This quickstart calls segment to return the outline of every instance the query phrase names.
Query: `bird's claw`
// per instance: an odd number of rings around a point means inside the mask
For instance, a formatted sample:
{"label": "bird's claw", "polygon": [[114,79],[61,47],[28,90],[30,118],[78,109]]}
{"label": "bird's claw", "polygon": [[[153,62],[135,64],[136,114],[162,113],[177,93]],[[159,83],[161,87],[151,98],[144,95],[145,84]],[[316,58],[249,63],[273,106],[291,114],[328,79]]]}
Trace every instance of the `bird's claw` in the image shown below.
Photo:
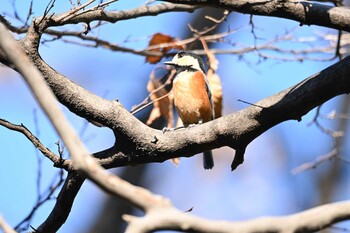
{"label": "bird's claw", "polygon": [[171,128],[165,127],[162,129],[163,135],[165,132],[174,131],[180,129],[186,128],[184,127],[186,126],[180,126],[179,127]]}
{"label": "bird's claw", "polygon": [[196,124],[191,124],[187,126],[187,128],[191,128],[195,126],[203,124],[202,123],[202,121],[200,121]]}
{"label": "bird's claw", "polygon": [[173,131],[176,129],[172,128],[164,127],[162,130],[163,135],[165,132]]}

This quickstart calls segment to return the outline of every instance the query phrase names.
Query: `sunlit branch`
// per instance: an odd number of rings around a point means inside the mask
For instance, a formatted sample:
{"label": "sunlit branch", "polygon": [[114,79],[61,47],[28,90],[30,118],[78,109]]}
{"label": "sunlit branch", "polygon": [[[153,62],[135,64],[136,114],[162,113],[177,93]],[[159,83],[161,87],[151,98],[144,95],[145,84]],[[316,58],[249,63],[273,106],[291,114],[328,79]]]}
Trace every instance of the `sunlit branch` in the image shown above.
{"label": "sunlit branch", "polygon": [[326,228],[337,222],[348,219],[350,218],[350,204],[349,200],[344,202],[341,202],[323,205],[304,211],[295,214],[279,217],[265,217],[239,222],[221,221],[209,220],[194,216],[189,213],[171,208],[163,208],[160,212],[155,211],[151,212],[143,217],[136,217],[125,214],[124,218],[129,224],[126,233],[147,232],[166,230],[171,230],[191,232],[209,232],[228,233],[237,232],[241,233],[264,232],[315,232]]}
{"label": "sunlit branch", "polygon": [[[69,24],[85,23],[89,23],[95,21],[103,21],[113,23],[119,21],[141,17],[146,16],[153,16],[168,12],[173,12],[180,11],[191,12],[198,8],[198,7],[179,4],[163,3],[149,6],[143,5],[133,9],[124,11],[108,11],[104,9],[104,2],[102,7],[96,6],[90,9],[84,10],[80,12],[71,11],[73,12],[67,12],[50,17],[50,21],[46,26],[45,24],[45,29],[50,26],[59,26]],[[41,21],[41,18],[38,18],[37,21]],[[113,0],[110,2],[114,2]]]}
{"label": "sunlit branch", "polygon": [[187,4],[191,6],[210,7],[219,7],[230,11],[234,11],[246,14],[250,14],[290,19],[298,22],[302,25],[317,25],[350,32],[350,21],[349,17],[344,17],[350,15],[350,9],[345,7],[331,6],[310,1],[306,1],[302,0],[298,1],[268,1],[264,0],[260,1],[252,0],[237,0],[233,1],[221,0],[163,0],[163,1],[181,4]]}

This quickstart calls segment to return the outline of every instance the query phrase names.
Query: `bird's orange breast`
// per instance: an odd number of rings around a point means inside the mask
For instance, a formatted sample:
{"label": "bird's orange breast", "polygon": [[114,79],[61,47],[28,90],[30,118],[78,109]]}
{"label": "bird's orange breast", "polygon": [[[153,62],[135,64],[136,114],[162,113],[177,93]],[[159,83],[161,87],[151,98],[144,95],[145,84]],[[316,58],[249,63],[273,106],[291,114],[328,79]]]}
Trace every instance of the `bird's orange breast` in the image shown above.
{"label": "bird's orange breast", "polygon": [[174,103],[179,116],[183,122],[185,126],[191,124],[196,124],[201,121],[206,122],[212,119],[212,110],[211,105],[207,91],[206,85],[204,77],[204,73],[200,71],[192,72],[184,71],[179,73],[174,80],[173,85]]}

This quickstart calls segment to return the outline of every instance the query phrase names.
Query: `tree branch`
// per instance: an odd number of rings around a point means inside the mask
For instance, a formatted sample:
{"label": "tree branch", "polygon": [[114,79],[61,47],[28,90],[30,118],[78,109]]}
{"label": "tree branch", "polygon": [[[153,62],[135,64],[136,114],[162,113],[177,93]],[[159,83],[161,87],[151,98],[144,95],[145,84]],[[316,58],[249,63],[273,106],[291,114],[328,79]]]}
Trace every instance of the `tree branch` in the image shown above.
{"label": "tree branch", "polygon": [[10,122],[0,118],[0,125],[1,125],[11,130],[13,130],[21,133],[28,138],[28,139],[42,154],[53,162],[56,167],[64,168],[67,170],[71,170],[73,169],[71,161],[62,159],[43,145],[40,140],[27,129],[23,124],[19,125],[14,124]]}
{"label": "tree branch", "polygon": [[43,232],[48,233],[53,233],[58,231],[60,227],[64,224],[68,217],[72,207],[74,200],[80,189],[85,179],[80,176],[76,171],[73,171],[68,173],[67,179],[65,180],[64,184],[57,197],[56,203],[53,209],[47,218],[35,231],[39,233]]}
{"label": "tree branch", "polygon": [[[105,100],[88,92],[63,76],[54,71],[42,61],[38,63],[41,70],[45,75],[48,82],[58,98],[64,104],[73,112],[82,117],[96,121],[112,129],[118,139],[117,144],[110,150],[114,150],[114,156],[101,158],[100,164],[106,167],[112,167],[151,162],[162,162],[168,159],[181,156],[188,157],[205,150],[228,146],[235,148],[243,148],[262,133],[277,124],[290,119],[300,120],[302,116],[315,107],[338,95],[350,92],[349,80],[347,75],[350,71],[349,57],[292,87],[258,102],[254,105],[240,111],[190,129],[179,130],[165,133],[147,127],[133,116],[118,102]],[[158,143],[154,143],[156,137]]]}
{"label": "tree branch", "polygon": [[164,1],[180,4],[186,4],[194,6],[205,6],[225,9],[231,11],[236,11],[241,13],[284,18],[293,20],[298,22],[302,25],[316,25],[350,32],[350,18],[348,17],[350,13],[350,9],[346,7],[332,6],[322,4],[309,1],[283,0],[278,1],[272,0],[258,0],[260,1],[252,0],[161,0]]}
{"label": "tree branch", "polygon": [[[5,54],[9,61],[21,74],[30,88],[33,94],[48,117],[68,149],[72,158],[75,167],[99,186],[106,191],[115,195],[123,198],[146,212],[155,203],[160,203],[164,206],[168,205],[169,201],[165,198],[156,196],[152,194],[147,190],[134,186],[123,180],[107,172],[95,162],[93,158],[89,156],[89,153],[71,126],[69,125],[62,112],[58,107],[55,97],[47,85],[39,72],[31,63],[25,53],[15,41],[2,23],[0,23],[0,47]],[[43,232],[56,232],[51,228],[54,226],[44,226],[39,230]],[[63,214],[68,216],[71,204],[70,202]],[[63,225],[63,222],[54,221],[55,227]],[[69,188],[69,182],[65,182],[64,188]],[[51,214],[48,218],[58,218]],[[76,185],[74,186],[77,190],[81,187]],[[41,229],[46,227],[50,229]],[[81,179],[79,183],[83,183]],[[67,218],[59,218],[62,220]],[[74,196],[71,199],[73,202]],[[44,221],[46,223],[51,221]]]}
{"label": "tree branch", "polygon": [[[242,151],[251,141],[270,128],[284,121],[294,119],[298,120],[313,108],[340,94],[350,93],[350,82],[347,74],[350,73],[350,56],[300,83],[277,94],[260,101],[254,105],[240,111],[192,128],[163,133],[147,126],[142,123],[132,115],[117,101],[108,101],[89,92],[57,72],[43,61],[37,51],[35,39],[41,39],[35,30],[30,30],[21,44],[28,53],[33,62],[43,75],[60,102],[77,115],[102,124],[113,130],[117,139],[116,144],[109,151],[110,158],[102,155],[100,164],[107,168],[133,164],[155,162],[162,162],[173,157],[189,157],[206,150],[227,146]],[[8,62],[4,56],[2,61]],[[237,158],[236,162],[243,160]]]}
{"label": "tree branch", "polygon": [[235,232],[240,233],[265,232],[283,232],[287,233],[292,232],[315,232],[326,228],[333,224],[350,218],[350,201],[346,201],[319,206],[296,214],[280,217],[264,217],[240,222],[218,221],[204,219],[190,214],[186,212],[181,212],[178,210],[169,208],[152,212],[141,218],[126,215],[124,218],[129,223],[126,233],[136,233],[149,232],[163,230],[171,230],[191,232],[206,232],[229,233]]}
{"label": "tree branch", "polygon": [[[282,217],[267,217],[250,220],[242,222],[216,221],[201,218],[179,210],[173,207],[170,202],[159,196],[154,196],[146,190],[138,187],[137,190],[129,190],[129,188],[134,189],[134,187],[127,182],[123,182],[123,188],[127,188],[131,196],[137,196],[142,199],[146,197],[149,204],[145,216],[141,218],[134,217],[126,215],[124,218],[129,224],[127,231],[128,233],[138,232],[136,233],[163,230],[175,230],[197,232],[288,232],[312,232],[326,228],[333,224],[350,218],[350,201],[344,202],[334,203],[317,207],[306,211],[291,215]],[[47,231],[54,226],[45,226],[43,225],[38,228],[38,232],[53,232],[55,231]],[[120,185],[119,182],[115,183],[116,179],[107,180],[108,185]],[[51,214],[49,218],[53,217],[52,223],[57,225],[56,216]],[[67,180],[70,180],[70,175]],[[45,228],[45,231],[40,230]]]}
{"label": "tree branch", "polygon": [[[133,9],[124,11],[107,11],[102,7],[98,7],[98,6],[76,13],[72,16],[72,12],[67,12],[60,14],[55,15],[50,17],[47,23],[43,29],[45,29],[50,26],[60,26],[68,24],[88,23],[101,20],[106,22],[115,23],[119,21],[131,19],[146,16],[155,16],[162,13],[179,11],[192,12],[199,7],[194,6],[190,6],[182,4],[163,3],[149,6],[147,5],[143,5]],[[36,19],[36,22],[40,22],[44,19],[41,17]]]}
{"label": "tree branch", "polygon": [[[303,115],[320,104],[338,95],[350,92],[350,84],[348,76],[350,70],[349,57],[297,85],[261,101],[243,110],[216,120],[196,127],[163,134],[159,131],[147,127],[130,114],[121,104],[115,101],[107,101],[87,91],[57,72],[42,60],[37,50],[41,35],[33,23],[26,37],[21,41],[21,45],[27,52],[31,60],[39,70],[41,74],[31,68],[31,64],[24,53],[12,55],[9,51],[18,51],[17,44],[9,44],[6,49],[6,38],[0,42],[5,47],[0,53],[0,60],[16,69],[26,77],[34,93],[42,92],[45,97],[38,96],[37,100],[46,100],[48,91],[43,91],[30,77],[43,75],[46,81],[54,92],[58,100],[79,116],[96,121],[112,129],[118,139],[114,147],[109,150],[108,156],[102,153],[96,155],[105,167],[114,167],[137,163],[156,162],[161,162],[171,158],[182,156],[188,157],[205,150],[226,146],[234,148],[240,151],[237,161],[243,161],[243,149],[253,140],[268,129],[281,122],[292,119],[300,120]],[[113,193],[124,198],[140,208],[148,212],[160,199],[140,188],[134,187],[116,177],[110,175],[95,165],[85,148],[71,130],[64,132],[67,128],[61,117],[57,117],[57,111],[50,114],[53,122],[67,146],[77,167],[108,192]],[[68,215],[75,196],[83,182],[83,178],[78,178],[77,185],[71,186],[68,178],[64,189],[75,187],[73,193],[63,211],[64,215]],[[39,228],[44,232],[50,232],[41,229],[50,228],[49,222],[56,222],[58,229],[65,220],[66,216],[57,220],[48,220]],[[52,102],[42,103],[45,109],[51,109],[54,105],[50,96]],[[160,198],[163,206],[171,206],[167,200]],[[0,35],[4,36],[6,31],[2,27]],[[71,23],[79,16],[69,19]],[[131,193],[143,194],[138,196],[128,194]],[[53,211],[49,217],[55,218]],[[68,193],[62,189],[61,193]],[[31,70],[27,74],[29,66]]]}

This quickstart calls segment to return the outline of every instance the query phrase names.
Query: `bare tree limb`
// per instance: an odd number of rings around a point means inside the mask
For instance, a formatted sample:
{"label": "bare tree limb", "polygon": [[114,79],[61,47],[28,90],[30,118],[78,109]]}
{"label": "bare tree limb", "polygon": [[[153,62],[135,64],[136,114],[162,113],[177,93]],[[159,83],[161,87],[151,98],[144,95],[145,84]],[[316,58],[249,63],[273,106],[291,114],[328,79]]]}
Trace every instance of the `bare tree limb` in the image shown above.
{"label": "bare tree limb", "polygon": [[[124,166],[130,164],[152,162],[160,162],[179,155],[190,156],[208,148],[212,148],[227,145],[233,147],[241,148],[274,125],[289,119],[298,119],[316,106],[339,94],[348,93],[350,89],[347,75],[350,70],[349,57],[295,86],[263,100],[248,108],[241,111],[221,118],[209,123],[189,129],[163,134],[159,131],[151,129],[143,125],[118,103],[104,100],[88,92],[62,76],[36,57],[35,53],[31,53],[34,61],[45,75],[46,79],[61,101],[74,112],[80,116],[95,119],[113,129],[120,143],[109,149],[107,154],[96,154],[96,157],[100,157],[100,164],[106,167]],[[154,137],[159,141],[154,145]],[[129,152],[127,148],[132,148]]]}
{"label": "bare tree limb", "polygon": [[[64,223],[68,217],[73,204],[73,202],[79,190],[85,179],[78,175],[76,170],[74,168],[71,160],[62,160],[55,154],[46,148],[35,135],[34,135],[23,125],[16,125],[12,123],[2,119],[0,119],[0,125],[12,130],[18,131],[25,135],[33,144],[36,147],[48,158],[53,162],[55,167],[63,168],[69,171],[67,179],[64,181],[64,185],[61,190],[57,198],[56,203],[52,211],[48,217],[40,226],[37,230],[39,232],[56,232]],[[24,221],[31,217],[39,206],[49,198],[50,198],[56,187],[51,187],[50,191],[46,197],[46,198],[38,200],[39,201],[28,216]],[[108,149],[94,154],[98,157],[108,157],[110,153]],[[60,185],[60,181],[57,185]]]}
{"label": "bare tree limb", "polygon": [[[31,26],[26,37],[21,41],[21,46],[28,52],[31,62],[23,55],[14,54],[11,58],[11,54],[0,50],[0,60],[13,67],[25,76],[39,76],[43,75],[58,99],[62,103],[79,116],[102,123],[113,130],[118,140],[115,146],[103,152],[95,154],[101,165],[108,168],[140,163],[161,162],[171,158],[181,156],[188,157],[204,150],[226,146],[238,149],[232,168],[236,168],[243,161],[244,149],[254,139],[273,126],[286,120],[293,119],[300,120],[302,116],[313,108],[337,95],[350,92],[349,80],[347,76],[350,70],[349,63],[349,57],[297,85],[259,102],[255,105],[236,113],[224,117],[209,123],[189,129],[163,134],[142,124],[117,102],[105,100],[90,93],[57,72],[44,62],[40,57],[37,50],[41,35],[41,31],[37,29],[37,23],[42,21],[37,20]],[[69,147],[74,162],[76,158],[79,169],[107,191],[122,197],[149,213],[153,212],[154,206],[171,209],[171,203],[165,199],[159,198],[140,188],[131,186],[118,178],[110,175],[94,164],[88,153],[71,130],[65,134],[61,128],[65,123],[52,121],[61,132],[62,139],[73,142]],[[48,218],[39,228],[39,232],[54,232],[62,225],[68,216],[75,196],[84,180],[75,172],[71,172],[60,194],[55,208]],[[121,11],[118,15],[108,14],[106,19],[102,9],[86,12],[70,17],[55,16],[46,21],[42,28],[62,25],[68,23],[90,22],[94,20],[105,20],[109,22],[150,14],[140,8],[130,16]],[[285,2],[272,15],[293,9],[290,2]],[[252,6],[253,11],[257,11],[259,6],[270,3],[272,1],[256,2]],[[41,73],[32,69],[27,73],[32,61]],[[38,85],[37,81],[30,83],[34,93]],[[51,109],[55,104],[51,102],[43,109]],[[59,119],[56,112],[51,115]],[[151,14],[158,14],[156,8]],[[193,9],[198,8],[190,6],[186,9]],[[138,196],[128,195],[137,192]],[[164,7],[164,12],[171,8]],[[13,43],[10,48],[17,48]],[[12,40],[8,40],[0,44],[7,43]],[[46,96],[48,92],[41,91]],[[38,101],[44,97],[38,96]],[[178,229],[184,229],[182,224]],[[301,3],[292,3],[299,6]],[[324,10],[326,8],[316,5]],[[330,12],[335,9],[329,8]],[[15,59],[25,59],[19,61]]]}
{"label": "bare tree limb", "polygon": [[47,218],[36,230],[36,232],[41,233],[39,232],[52,233],[57,232],[60,227],[64,224],[68,217],[72,207],[74,200],[80,189],[85,179],[80,176],[76,171],[71,171],[73,172],[69,172],[64,184],[57,198],[56,204],[51,212]]}
{"label": "bare tree limb", "polygon": [[[317,25],[350,32],[350,20],[348,16],[350,13],[350,8],[339,6],[333,6],[302,0],[283,1],[263,0],[258,1],[252,0],[240,0],[236,1],[220,0],[209,1],[207,0],[165,0],[177,4],[166,3],[156,4],[149,6],[145,5],[126,11],[107,11],[102,7],[96,7],[78,12],[67,12],[51,16],[48,21],[42,29],[44,30],[50,26],[59,26],[67,24],[87,23],[88,24],[93,21],[102,21],[114,23],[118,21],[139,17],[157,15],[162,13],[178,11],[184,11],[191,12],[198,8],[205,6],[220,8],[231,11],[235,11],[246,14],[250,14],[277,17],[290,19],[298,22],[302,25]],[[20,33],[26,32],[27,28],[17,28],[12,26],[1,16],[0,21],[6,24],[12,31]],[[36,23],[43,21],[40,17],[36,19]]]}
{"label": "bare tree limb", "polygon": [[157,231],[167,229],[181,231],[194,232],[241,233],[264,232],[279,232],[283,233],[298,232],[315,232],[324,229],[337,222],[348,219],[350,218],[350,201],[346,201],[319,206],[296,214],[280,217],[264,217],[240,222],[218,221],[209,220],[194,216],[186,212],[180,212],[179,210],[168,208],[151,212],[145,216],[140,218],[127,215],[123,218],[129,223],[126,233],[137,233]]}
{"label": "bare tree limb", "polygon": [[241,13],[284,18],[293,20],[298,22],[302,25],[317,25],[350,32],[350,18],[348,17],[350,13],[350,9],[345,7],[327,5],[313,2],[300,0],[281,0],[279,1],[271,0],[197,0],[162,0],[165,1],[180,4],[186,4],[196,6],[219,7],[231,11],[236,11]]}
{"label": "bare tree limb", "polygon": [[[246,144],[274,125],[289,119],[299,119],[310,110],[333,97],[340,94],[349,93],[349,83],[346,74],[349,70],[349,57],[332,66],[295,86],[263,100],[255,105],[262,107],[251,106],[241,111],[193,128],[163,134],[142,124],[117,102],[110,102],[93,95],[70,81],[56,72],[51,72],[49,67],[41,62],[39,66],[43,73],[47,74],[47,79],[60,101],[77,114],[83,117],[92,117],[92,119],[113,129],[119,141],[114,148],[115,155],[101,160],[102,165],[122,166],[136,163],[155,162],[161,162],[176,156],[182,156],[187,157],[206,149],[211,149],[223,146],[228,146],[236,148]],[[157,144],[152,143],[155,136],[158,140]],[[57,87],[65,87],[64,89]]]}
{"label": "bare tree limb", "polygon": [[[2,23],[0,23],[0,31],[2,35],[0,39],[0,47],[11,62],[22,75],[39,103],[55,127],[62,139],[64,139],[65,144],[71,154],[82,153],[89,154],[73,129],[67,122],[62,112],[59,108],[54,95],[46,83],[41,74],[31,62],[24,52],[10,34]],[[28,132],[24,130],[24,132]]]}
{"label": "bare tree limb", "polygon": [[[140,6],[130,10],[120,11],[109,11],[105,10],[104,3],[102,7],[98,5],[94,7],[84,10],[80,7],[75,8],[71,11],[53,15],[49,15],[45,14],[44,16],[36,18],[33,23],[39,28],[38,30],[42,32],[46,30],[48,27],[55,26],[60,26],[68,24],[73,24],[84,23],[89,24],[94,21],[101,21],[113,23],[124,20],[132,19],[140,17],[149,16],[155,16],[163,13],[172,12],[192,12],[198,7],[179,4],[165,3],[160,4],[152,5],[151,6],[145,5]],[[21,33],[26,33],[30,27],[22,26],[24,27],[17,27],[13,26],[10,22],[0,15],[0,22],[4,23],[12,32]]]}
{"label": "bare tree limb", "polygon": [[61,187],[62,183],[64,183],[65,179],[63,177],[63,170],[59,170],[59,180],[57,181],[53,181],[51,184],[43,194],[39,193],[38,194],[38,198],[32,209],[24,219],[19,223],[18,222],[17,226],[14,228],[20,232],[22,232],[27,229],[28,229],[33,218],[37,211],[42,205],[48,201],[53,199],[57,189]]}
{"label": "bare tree limb", "polygon": [[[78,137],[66,121],[63,114],[58,107],[55,97],[43,79],[39,72],[32,64],[24,52],[14,40],[3,24],[0,22],[0,34],[2,35],[0,38],[0,47],[11,62],[22,75],[31,89],[34,95],[51,121],[57,129],[58,132],[67,147],[73,158],[75,154],[79,154],[82,153],[88,156],[88,152],[78,138]],[[70,199],[72,203],[75,197],[74,192],[69,192],[70,197],[74,198],[65,198],[64,202],[66,203],[66,211],[60,212],[64,215],[68,216],[71,206]],[[60,218],[60,216],[51,216],[50,214],[49,218],[52,217],[56,219],[59,218],[64,220],[63,222],[53,221],[53,223],[59,227],[62,225],[66,218]],[[67,179],[64,186],[61,191],[61,194],[66,188],[70,189],[72,186],[69,186],[72,179],[68,178]],[[74,188],[79,190],[80,186],[75,184]],[[52,230],[52,226],[50,226],[50,232],[54,232],[57,230]],[[82,180],[80,178],[80,184],[82,184]],[[66,191],[65,194],[68,194]]]}
{"label": "bare tree limb", "polygon": [[[63,114],[58,107],[55,97],[36,68],[31,63],[24,52],[14,40],[3,24],[0,23],[0,33],[2,36],[0,39],[0,47],[4,52],[10,61],[23,76],[40,105],[48,116],[58,133],[61,137],[71,155],[74,165],[79,171],[86,175],[107,192],[113,193],[114,195],[122,197],[145,211],[149,210],[155,203],[161,203],[161,205],[168,205],[169,201],[163,197],[155,196],[145,189],[136,187],[121,179],[107,172],[94,161],[87,150],[65,118]],[[38,229],[39,232],[55,232],[51,226],[48,230]],[[55,224],[60,226],[61,222],[56,221]],[[68,215],[69,211],[65,211],[64,214]],[[57,218],[57,216],[48,216],[50,217]],[[65,186],[70,184],[66,182]]]}
{"label": "bare tree limb", "polygon": [[152,6],[143,5],[133,9],[125,11],[107,11],[102,7],[94,7],[91,9],[84,10],[80,12],[71,11],[60,14],[55,15],[48,18],[44,18],[40,17],[35,20],[37,24],[45,20],[47,21],[42,25],[41,31],[44,31],[47,27],[52,26],[60,26],[68,24],[86,23],[89,24],[90,22],[97,21],[101,20],[106,22],[115,23],[119,21],[141,17],[146,16],[153,16],[158,15],[162,13],[180,11],[191,12],[198,8],[197,7],[180,4],[162,3],[163,4],[150,5]]}
{"label": "bare tree limb", "polygon": [[68,170],[73,170],[72,165],[70,161],[65,161],[61,160],[61,158],[44,146],[39,139],[28,130],[23,124],[19,125],[17,125],[3,119],[0,119],[0,125],[1,125],[11,130],[13,130],[21,133],[27,137],[38,150],[46,157],[51,160],[54,164],[54,166],[58,166],[62,168],[64,168]]}
{"label": "bare tree limb", "polygon": [[[334,51],[338,47],[330,45],[322,47],[301,49],[297,50],[292,48],[286,49],[277,46],[276,43],[281,42],[289,41],[294,38],[289,34],[286,34],[265,42],[251,46],[236,45],[234,49],[226,48],[228,49],[211,49],[211,52],[215,54],[230,54],[239,55],[254,52],[258,52],[259,57],[266,59],[276,59],[280,61],[302,61],[306,60],[323,61],[335,60]],[[179,45],[187,45],[196,41],[199,40],[199,36],[193,36],[189,38],[169,43],[162,43],[148,47],[142,50],[138,50],[108,41],[97,37],[85,35],[78,31],[62,31],[47,29],[44,33],[59,38],[61,38],[63,42],[94,48],[99,47],[113,51],[125,52],[143,56],[150,56],[169,57],[175,54],[167,54],[165,55],[161,52],[157,51],[157,49],[167,47],[172,48]],[[215,42],[219,39],[224,39],[224,37],[234,32],[234,30],[217,35],[214,39],[211,35],[201,37],[211,42]],[[205,55],[205,50],[196,49],[191,51],[199,55]],[[281,55],[279,56],[267,54],[259,51],[269,51],[276,52]],[[318,57],[319,53],[327,53],[331,55],[328,58]],[[75,37],[80,39],[85,42],[66,39],[70,37]],[[306,45],[306,41],[294,41],[298,43]],[[325,40],[327,42],[333,42],[333,37]],[[289,57],[283,55],[291,55]]]}
{"label": "bare tree limb", "polygon": [[[240,111],[190,129],[179,130],[164,134],[160,131],[152,129],[143,124],[128,112],[120,103],[103,99],[87,91],[60,74],[45,63],[37,52],[35,39],[41,39],[35,30],[30,31],[22,43],[25,49],[30,55],[32,60],[41,72],[59,100],[74,113],[89,120],[95,121],[112,129],[118,139],[115,146],[109,152],[115,151],[113,156],[101,158],[100,164],[105,167],[122,166],[138,163],[157,162],[162,162],[168,159],[181,156],[188,157],[205,150],[228,146],[238,149],[244,148],[254,139],[273,126],[286,120],[295,119],[300,120],[302,116],[315,107],[338,95],[348,93],[350,89],[347,75],[350,71],[349,57],[294,86],[258,102],[257,104]],[[154,138],[157,138],[157,143],[154,143]]]}

